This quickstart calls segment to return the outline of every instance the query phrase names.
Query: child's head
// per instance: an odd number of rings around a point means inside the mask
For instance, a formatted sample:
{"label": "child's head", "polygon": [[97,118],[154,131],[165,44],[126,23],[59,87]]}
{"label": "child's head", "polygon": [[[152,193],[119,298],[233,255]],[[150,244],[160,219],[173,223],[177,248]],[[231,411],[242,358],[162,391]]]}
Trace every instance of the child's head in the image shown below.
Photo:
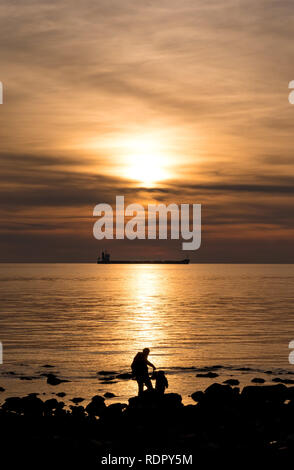
{"label": "child's head", "polygon": [[164,375],[164,371],[160,370],[161,371],[157,371],[157,374],[159,378],[162,377],[164,377],[165,373]]}

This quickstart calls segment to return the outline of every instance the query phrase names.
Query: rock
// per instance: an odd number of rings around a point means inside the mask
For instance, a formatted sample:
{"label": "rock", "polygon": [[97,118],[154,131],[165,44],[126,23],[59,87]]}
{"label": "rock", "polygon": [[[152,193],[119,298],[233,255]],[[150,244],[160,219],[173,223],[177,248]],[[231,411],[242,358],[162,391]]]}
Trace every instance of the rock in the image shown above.
{"label": "rock", "polygon": [[272,382],[280,383],[285,384],[294,384],[294,380],[292,379],[287,379],[275,378],[271,380],[273,381]]}
{"label": "rock", "polygon": [[44,405],[41,399],[40,399],[35,396],[27,396],[22,398],[16,397],[11,397],[6,399],[4,404],[1,406],[4,411],[16,412],[14,413],[34,416],[41,416],[43,412]]}
{"label": "rock", "polygon": [[54,386],[58,385],[62,383],[69,382],[68,380],[63,380],[58,378],[53,374],[47,374],[47,383],[50,385]]}
{"label": "rock", "polygon": [[192,394],[191,393],[191,397],[195,402],[199,402],[203,399],[204,395],[203,391],[197,391]]}
{"label": "rock", "polygon": [[272,402],[283,403],[287,398],[287,387],[281,383],[276,385],[252,386],[247,386],[242,390],[241,397],[244,400],[252,402],[256,404],[267,401]]}
{"label": "rock", "polygon": [[116,378],[125,380],[132,379],[132,377],[133,377],[131,373],[124,373],[116,375]]}
{"label": "rock", "polygon": [[174,408],[183,407],[181,395],[180,395],[176,393],[167,393],[160,397],[160,405],[166,407],[170,408]]}
{"label": "rock", "polygon": [[209,378],[215,378],[219,376],[217,373],[211,372],[207,372],[209,373],[200,373],[196,374],[196,377]]}
{"label": "rock", "polygon": [[66,395],[66,393],[62,392],[58,392],[60,393],[56,393],[56,396],[61,397],[65,397]]}
{"label": "rock", "polygon": [[105,413],[105,418],[113,420],[114,419],[120,418],[122,415],[123,410],[127,408],[127,405],[125,404],[119,403],[115,403],[108,406]]}
{"label": "rock", "polygon": [[228,385],[235,386],[239,385],[240,381],[239,383],[239,380],[235,379],[228,379],[223,382],[223,383]]}
{"label": "rock", "polygon": [[112,380],[106,381],[102,380],[101,383],[102,384],[114,384],[118,383],[118,381]]}
{"label": "rock", "polygon": [[98,379],[104,383],[110,382],[114,380],[115,378],[115,376],[111,376],[113,375],[109,376],[104,376],[98,377],[100,378]]}
{"label": "rock", "polygon": [[167,393],[163,395],[158,394],[157,390],[150,390],[152,391],[145,390],[142,395],[129,398],[129,408],[155,408],[161,410],[172,409],[176,408],[183,407],[181,395],[174,393]]}
{"label": "rock", "polygon": [[83,406],[74,406],[70,405],[71,413],[72,411],[72,416],[78,418],[83,418],[85,415],[85,410]]}
{"label": "rock", "polygon": [[71,400],[71,401],[76,404],[81,403],[83,400],[84,402],[84,399],[80,397],[76,397]]}
{"label": "rock", "polygon": [[191,369],[195,369],[199,372],[208,372],[213,370],[217,370],[223,368],[223,366],[221,365],[216,365],[212,366],[207,366],[200,368],[195,368],[195,367]]}
{"label": "rock", "polygon": [[102,413],[105,411],[106,407],[104,400],[105,399],[101,396],[97,395],[93,397],[90,403],[85,408],[87,412],[90,416],[99,416],[99,417],[104,414]]}
{"label": "rock", "polygon": [[52,414],[53,411],[60,410],[65,406],[64,402],[59,402],[55,399],[49,399],[44,402],[44,412],[47,414]]}
{"label": "rock", "polygon": [[132,408],[141,408],[148,407],[152,406],[153,407],[158,405],[159,396],[157,392],[153,389],[154,390],[146,390],[139,396],[137,396],[129,398],[129,406]]}
{"label": "rock", "polygon": [[54,368],[55,366],[48,364],[44,364],[46,365],[42,365],[41,367],[46,368]]}
{"label": "rock", "polygon": [[221,403],[229,402],[238,398],[239,394],[239,389],[237,388],[233,388],[229,385],[224,385],[216,383],[215,383],[211,385],[205,390],[205,401],[206,403],[209,399],[210,404],[212,402],[216,403],[223,402]]}
{"label": "rock", "polygon": [[4,392],[5,390],[5,388],[1,387],[0,388],[0,392]]}
{"label": "rock", "polygon": [[23,410],[22,403],[22,399],[18,397],[9,397],[8,399],[7,397],[2,407],[2,409],[5,411],[14,412],[20,414]]}
{"label": "rock", "polygon": [[105,376],[110,375],[115,376],[116,374],[116,372],[114,371],[101,371],[97,372],[98,375],[102,375]]}
{"label": "rock", "polygon": [[117,396],[113,393],[111,392],[106,392],[104,395],[105,398],[112,398]]}
{"label": "rock", "polygon": [[250,381],[253,383],[264,383],[265,381],[264,379],[260,378],[254,378]]}

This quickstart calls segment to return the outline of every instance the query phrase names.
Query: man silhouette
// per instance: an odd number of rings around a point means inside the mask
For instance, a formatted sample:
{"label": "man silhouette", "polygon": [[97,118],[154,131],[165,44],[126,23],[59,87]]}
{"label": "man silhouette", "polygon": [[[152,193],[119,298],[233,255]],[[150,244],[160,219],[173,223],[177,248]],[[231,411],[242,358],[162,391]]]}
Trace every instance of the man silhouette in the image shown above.
{"label": "man silhouette", "polygon": [[152,367],[154,371],[156,368],[152,363],[148,361],[148,356],[150,352],[149,348],[144,348],[142,352],[138,352],[134,358],[131,366],[133,375],[137,381],[138,385],[138,393],[139,397],[143,392],[144,386],[145,384],[148,390],[152,390],[153,388],[148,372],[148,366]]}

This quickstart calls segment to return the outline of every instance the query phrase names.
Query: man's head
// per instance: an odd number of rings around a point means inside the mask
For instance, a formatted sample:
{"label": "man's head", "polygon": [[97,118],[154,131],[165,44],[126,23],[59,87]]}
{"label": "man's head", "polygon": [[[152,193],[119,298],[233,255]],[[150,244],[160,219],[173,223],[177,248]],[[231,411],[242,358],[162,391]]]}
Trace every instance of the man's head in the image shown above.
{"label": "man's head", "polygon": [[146,356],[148,356],[150,352],[149,348],[144,348],[143,351],[144,356],[148,357]]}

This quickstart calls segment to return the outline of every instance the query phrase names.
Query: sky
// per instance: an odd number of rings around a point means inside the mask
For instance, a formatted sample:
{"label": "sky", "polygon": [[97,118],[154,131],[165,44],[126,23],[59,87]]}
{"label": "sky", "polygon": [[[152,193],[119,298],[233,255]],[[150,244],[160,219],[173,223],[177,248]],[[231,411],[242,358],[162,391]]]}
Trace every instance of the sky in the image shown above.
{"label": "sky", "polygon": [[[113,258],[141,257],[178,258],[189,256],[192,262],[294,263],[293,237],[294,161],[293,152],[294,106],[289,103],[289,82],[294,79],[293,31],[294,9],[292,0],[161,0],[157,1],[139,0],[2,0],[0,7],[0,80],[3,84],[4,101],[0,108],[0,262],[93,262],[104,247],[110,250]],[[155,204],[186,203],[202,204],[202,243],[199,251],[182,252],[180,240],[116,240],[98,241],[93,238],[93,208],[100,203],[115,204],[115,195],[124,195],[127,203]]]}

